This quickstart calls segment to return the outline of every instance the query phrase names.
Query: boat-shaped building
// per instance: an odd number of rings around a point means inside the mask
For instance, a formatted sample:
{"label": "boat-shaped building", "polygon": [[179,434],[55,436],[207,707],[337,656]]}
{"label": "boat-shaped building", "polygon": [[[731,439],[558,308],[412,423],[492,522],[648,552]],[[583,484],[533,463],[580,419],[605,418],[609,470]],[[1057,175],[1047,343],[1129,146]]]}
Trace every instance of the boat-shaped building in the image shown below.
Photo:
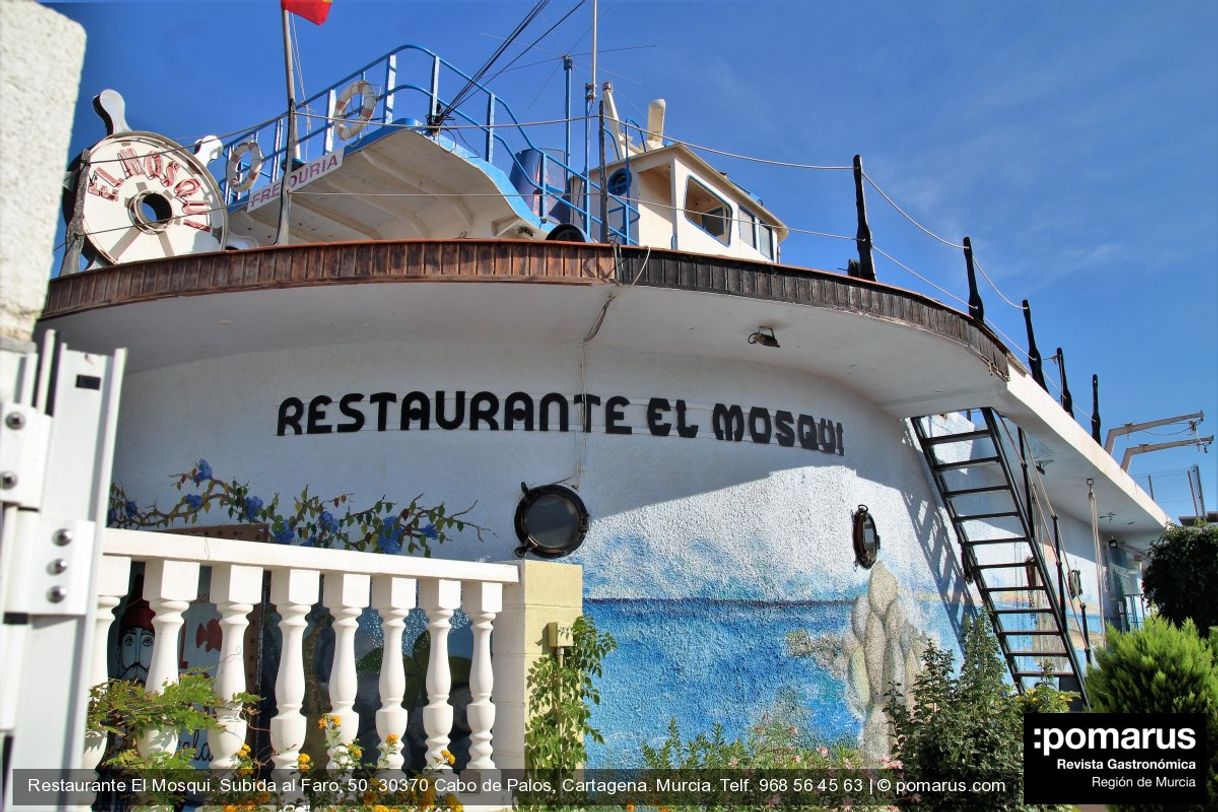
{"label": "boat-shaped building", "polygon": [[[449,734],[461,766],[489,757],[484,671],[475,665],[495,608],[471,570],[420,590],[417,611],[374,588],[380,561],[428,551],[438,559],[485,563],[541,559],[582,568],[534,567],[532,588],[552,591],[616,637],[593,720],[607,740],[589,753],[592,765],[632,767],[673,717],[691,735],[720,722],[731,736],[766,718],[792,718],[820,740],[857,742],[877,760],[888,746],[882,696],[890,683],[911,684],[929,642],[955,650],[963,618],[987,609],[1014,681],[1023,689],[1046,671],[1073,689],[1106,625],[1138,622],[1136,558],[1165,526],[1166,516],[1038,380],[1037,361],[1015,356],[983,317],[875,279],[862,229],[859,261],[848,274],[783,265],[784,222],[690,147],[664,137],[664,105],[653,103],[646,125],[620,120],[611,102],[603,119],[604,168],[573,166],[570,130],[563,145],[536,143],[503,101],[479,85],[454,109],[448,103],[468,77],[428,50],[404,47],[341,79],[309,102],[326,110],[288,156],[286,115],[226,141],[187,149],[126,127],[114,95],[99,97],[110,132],[81,160],[65,209],[86,262],[53,280],[42,325],[74,348],[102,353],[128,347],[109,521],[115,528],[169,530],[159,548],[125,535],[118,551],[146,565],[142,595],[117,596],[109,640],[111,673],[165,670],[135,651],[167,604],[168,561],[197,554],[186,533],[246,544],[243,561],[312,562],[313,548],[337,547],[378,554],[359,577],[285,578],[236,601],[234,575],[209,567],[184,612],[181,664],[215,665],[236,605],[268,606],[261,633],[247,639],[266,659],[247,668],[250,687],[299,689],[273,667],[330,612],[336,628],[295,653],[306,675],[291,712],[338,688],[351,733],[375,741],[386,718],[376,687],[386,646],[400,644],[409,662],[421,631],[443,614],[452,664],[448,698],[408,680],[399,710],[410,717],[416,761]],[[512,713],[496,682],[495,761],[509,763],[520,746],[502,733]],[[456,709],[456,728],[445,728],[444,704]],[[465,603],[444,591],[460,580]]]}

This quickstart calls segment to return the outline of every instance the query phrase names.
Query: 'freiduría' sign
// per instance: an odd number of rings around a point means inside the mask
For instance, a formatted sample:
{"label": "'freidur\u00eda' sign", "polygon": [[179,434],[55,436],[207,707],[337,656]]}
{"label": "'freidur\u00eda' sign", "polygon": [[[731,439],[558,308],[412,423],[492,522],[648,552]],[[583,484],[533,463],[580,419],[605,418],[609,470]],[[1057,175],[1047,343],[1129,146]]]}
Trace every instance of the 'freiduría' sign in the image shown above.
{"label": "'freidur\u00eda' sign", "polygon": [[[552,392],[538,398],[520,391],[501,397],[489,391],[439,391],[433,394],[415,390],[401,395],[395,392],[349,393],[336,398],[321,394],[306,400],[291,395],[278,405],[277,436],[375,431],[447,430],[571,432],[574,417],[576,430],[592,432],[596,413],[604,415],[600,426],[606,434],[627,435],[646,432],[654,436],[698,437],[703,430],[685,400],[653,397],[644,402],[617,395],[606,397],[587,393],[570,396]],[[718,440],[797,447],[844,456],[844,430],[841,422],[805,413],[720,403],[711,406],[709,434]],[[630,407],[643,418],[636,427],[626,415]]]}

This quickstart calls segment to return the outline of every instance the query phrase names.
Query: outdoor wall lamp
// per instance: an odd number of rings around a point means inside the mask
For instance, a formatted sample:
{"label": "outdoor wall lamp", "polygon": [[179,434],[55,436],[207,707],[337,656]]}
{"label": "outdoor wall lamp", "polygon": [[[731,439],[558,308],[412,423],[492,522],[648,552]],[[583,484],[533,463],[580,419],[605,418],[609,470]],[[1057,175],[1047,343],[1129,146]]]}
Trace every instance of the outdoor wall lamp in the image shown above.
{"label": "outdoor wall lamp", "polygon": [[779,348],[780,346],[772,327],[760,326],[757,331],[750,334],[747,339],[749,344],[759,344],[764,347]]}

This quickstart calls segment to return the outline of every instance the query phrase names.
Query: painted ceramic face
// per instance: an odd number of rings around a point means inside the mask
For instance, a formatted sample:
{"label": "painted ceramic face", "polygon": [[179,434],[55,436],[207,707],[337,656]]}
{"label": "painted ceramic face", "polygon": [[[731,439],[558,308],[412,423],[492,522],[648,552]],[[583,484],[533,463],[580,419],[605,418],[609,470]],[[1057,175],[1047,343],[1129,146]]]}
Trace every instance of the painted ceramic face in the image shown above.
{"label": "painted ceramic face", "polygon": [[138,627],[133,627],[125,630],[119,644],[119,678],[127,680],[137,680],[141,682],[146,680],[151,661],[152,648],[154,636],[152,631]]}

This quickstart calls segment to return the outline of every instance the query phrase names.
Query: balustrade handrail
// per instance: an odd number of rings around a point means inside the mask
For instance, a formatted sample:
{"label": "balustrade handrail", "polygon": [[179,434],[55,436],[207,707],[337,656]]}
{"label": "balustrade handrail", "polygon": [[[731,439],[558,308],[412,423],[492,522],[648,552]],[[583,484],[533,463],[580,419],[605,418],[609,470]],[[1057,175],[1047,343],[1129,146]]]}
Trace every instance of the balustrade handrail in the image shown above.
{"label": "balustrade handrail", "polygon": [[237,564],[270,568],[283,568],[415,578],[439,578],[452,580],[503,583],[519,583],[519,570],[513,565],[386,555],[371,555],[358,551],[301,547],[266,543],[208,538],[170,533],[149,533],[145,531],[108,528],[105,535],[104,550],[105,555],[127,556],[137,560],[160,559],[197,562],[201,564]]}

